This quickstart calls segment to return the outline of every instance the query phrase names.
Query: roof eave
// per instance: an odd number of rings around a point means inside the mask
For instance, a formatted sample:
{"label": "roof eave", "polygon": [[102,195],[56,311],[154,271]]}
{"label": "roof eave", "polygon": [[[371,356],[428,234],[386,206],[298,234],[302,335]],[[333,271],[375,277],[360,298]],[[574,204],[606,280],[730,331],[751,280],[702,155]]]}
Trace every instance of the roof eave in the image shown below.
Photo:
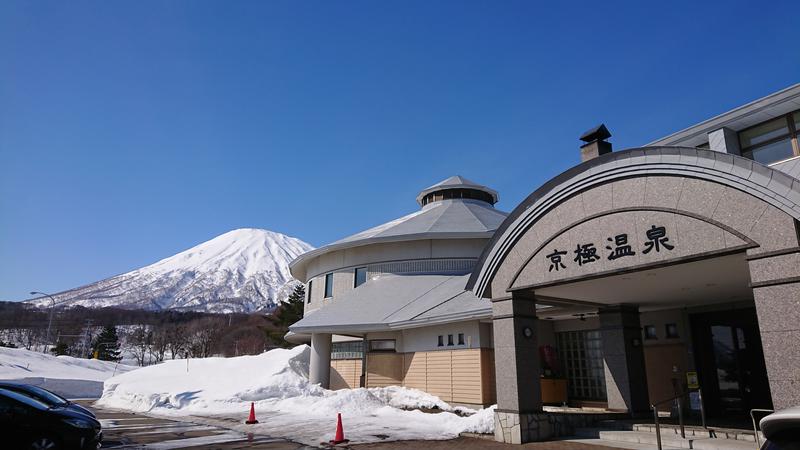
{"label": "roof eave", "polygon": [[728,111],[696,124],[644,145],[644,147],[685,145],[685,143],[695,139],[708,140],[702,137],[709,132],[726,126],[730,123],[743,117],[756,114],[772,107],[788,102],[798,103],[800,96],[800,83],[798,83]]}
{"label": "roof eave", "polygon": [[369,332],[392,331],[388,324],[376,323],[378,324],[353,324],[323,325],[301,326],[297,327],[293,326],[288,327],[290,331],[298,334],[317,333],[362,333]]}
{"label": "roof eave", "polygon": [[290,326],[290,331],[297,334],[318,333],[361,333],[389,331],[407,329],[473,320],[479,320],[491,318],[491,306],[484,309],[476,310],[421,319],[417,318],[409,320],[379,324],[374,324],[320,325],[300,327]]}

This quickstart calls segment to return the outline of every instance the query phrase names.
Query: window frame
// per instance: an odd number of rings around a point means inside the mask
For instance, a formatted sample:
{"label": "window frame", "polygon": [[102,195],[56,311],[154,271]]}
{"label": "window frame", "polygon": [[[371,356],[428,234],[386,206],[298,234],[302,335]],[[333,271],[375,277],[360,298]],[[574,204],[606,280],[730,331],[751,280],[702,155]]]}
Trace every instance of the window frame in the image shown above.
{"label": "window frame", "polygon": [[[680,338],[680,334],[677,323],[665,323],[664,328],[665,334],[665,338],[670,339],[678,339]],[[674,333],[671,333],[670,329],[674,329]]]}
{"label": "window frame", "polygon": [[[358,288],[362,284],[366,283],[367,279],[367,268],[366,266],[363,266],[359,267],[355,267],[353,270],[354,277],[353,286],[354,288]],[[358,281],[358,276],[359,270],[363,270],[364,278],[364,279],[360,284]]]}
{"label": "window frame", "polygon": [[444,336],[442,335],[438,335],[437,346],[438,347],[444,347]]}
{"label": "window frame", "polygon": [[[396,352],[396,339],[374,339],[369,341],[368,348],[370,352]],[[384,348],[374,348],[373,343],[382,343],[385,342],[392,342],[392,349]]]}
{"label": "window frame", "polygon": [[466,333],[458,333],[457,338],[457,345],[466,345],[465,334]]}
{"label": "window frame", "polygon": [[[658,340],[657,326],[653,325],[645,325],[642,327],[644,340]],[[649,329],[653,331],[652,335],[648,333]]]}
{"label": "window frame", "polygon": [[307,296],[306,302],[307,304],[311,304],[312,300],[313,286],[313,279],[308,281]]}
{"label": "window frame", "polygon": [[[755,161],[753,155],[754,151],[785,140],[788,138],[792,151],[792,156],[779,160],[769,162],[762,164],[769,165],[794,157],[800,156],[800,143],[798,136],[798,130],[795,124],[794,115],[800,113],[800,109],[786,113],[782,116],[775,117],[758,123],[740,130],[737,133],[738,144],[740,145],[740,152],[741,156]],[[776,121],[781,118],[784,120],[788,133],[778,136],[748,147],[743,147],[741,135],[746,132],[752,129],[773,121]]]}
{"label": "window frame", "polygon": [[454,346],[454,341],[453,334],[448,334],[447,346],[450,347],[450,346]]}
{"label": "window frame", "polygon": [[363,350],[364,346],[363,340],[357,341],[335,342],[331,344],[331,360],[342,360],[363,359]]}
{"label": "window frame", "polygon": [[324,297],[325,299],[333,297],[333,292],[334,276],[333,278],[334,273],[330,272],[325,275]]}

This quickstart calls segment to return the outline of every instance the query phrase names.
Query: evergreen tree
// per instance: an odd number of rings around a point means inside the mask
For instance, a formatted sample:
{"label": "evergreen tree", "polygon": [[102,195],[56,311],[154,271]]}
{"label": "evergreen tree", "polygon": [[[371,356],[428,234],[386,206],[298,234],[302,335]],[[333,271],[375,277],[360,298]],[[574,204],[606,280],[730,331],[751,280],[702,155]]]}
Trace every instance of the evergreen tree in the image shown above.
{"label": "evergreen tree", "polygon": [[92,354],[97,355],[97,359],[107,361],[117,361],[121,360],[119,339],[117,334],[116,327],[112,326],[105,326],[103,329],[94,341],[92,347]]}
{"label": "evergreen tree", "polygon": [[268,338],[277,344],[283,347],[289,347],[293,345],[282,338],[288,331],[288,327],[301,319],[303,316],[305,297],[305,288],[303,284],[298,284],[285,302],[278,306],[277,308],[269,319],[276,329],[267,332]]}
{"label": "evergreen tree", "polygon": [[54,356],[67,355],[69,354],[69,348],[67,344],[61,341],[59,341],[55,346],[50,349],[50,351]]}

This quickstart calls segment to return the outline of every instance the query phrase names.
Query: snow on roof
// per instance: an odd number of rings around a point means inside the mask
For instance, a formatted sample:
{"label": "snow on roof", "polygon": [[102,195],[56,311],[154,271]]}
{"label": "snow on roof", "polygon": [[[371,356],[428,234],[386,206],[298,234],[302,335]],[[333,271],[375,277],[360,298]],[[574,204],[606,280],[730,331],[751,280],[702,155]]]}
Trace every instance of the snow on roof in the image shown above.
{"label": "snow on roof", "polygon": [[441,323],[472,319],[487,318],[491,316],[491,305],[487,300],[479,299],[470,291],[464,290],[469,275],[384,275],[368,281],[356,289],[341,295],[333,302],[309,314],[289,328],[294,333],[324,332],[362,332],[406,328],[434,323]]}

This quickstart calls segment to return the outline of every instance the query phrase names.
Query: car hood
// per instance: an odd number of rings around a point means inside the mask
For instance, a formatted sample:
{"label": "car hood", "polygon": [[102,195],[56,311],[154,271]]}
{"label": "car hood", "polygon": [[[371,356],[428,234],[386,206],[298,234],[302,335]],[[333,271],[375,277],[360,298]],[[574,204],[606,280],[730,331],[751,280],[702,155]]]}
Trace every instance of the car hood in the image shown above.
{"label": "car hood", "polygon": [[49,409],[49,413],[60,416],[63,419],[79,419],[87,421],[93,424],[94,428],[100,428],[101,426],[100,422],[95,418],[90,416],[85,413],[77,411],[68,407],[58,407]]}
{"label": "car hood", "polygon": [[90,410],[78,404],[70,402],[70,403],[66,405],[66,409],[67,408],[85,415],[90,417],[94,419],[96,419],[96,415]]}

